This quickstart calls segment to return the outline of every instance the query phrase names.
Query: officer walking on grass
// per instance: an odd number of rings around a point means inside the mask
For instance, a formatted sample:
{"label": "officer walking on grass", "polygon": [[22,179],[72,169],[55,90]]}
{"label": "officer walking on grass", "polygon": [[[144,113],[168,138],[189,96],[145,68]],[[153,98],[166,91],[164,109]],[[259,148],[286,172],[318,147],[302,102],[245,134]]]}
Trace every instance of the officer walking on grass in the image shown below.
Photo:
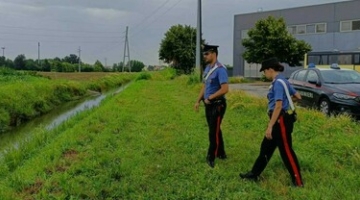
{"label": "officer walking on grass", "polygon": [[258,178],[270,160],[277,146],[280,152],[281,157],[292,179],[294,186],[302,187],[303,184],[297,157],[292,147],[292,134],[294,123],[296,119],[294,113],[291,96],[292,96],[296,99],[301,99],[300,95],[280,73],[284,71],[284,67],[279,62],[276,58],[270,58],[262,63],[260,71],[264,71],[266,78],[273,80],[268,93],[268,115],[270,119],[268,123],[264,138],[261,145],[260,153],[253,166],[251,171],[244,173],[240,173],[240,178],[251,180],[258,180]]}
{"label": "officer walking on grass", "polygon": [[227,70],[225,66],[220,63],[217,59],[218,53],[218,46],[210,45],[205,45],[203,49],[203,53],[204,59],[207,65],[204,71],[203,81],[203,85],[196,102],[194,107],[197,112],[199,109],[200,102],[203,101],[205,105],[205,110],[206,118],[209,129],[209,146],[207,155],[206,160],[209,166],[213,168],[215,165],[215,158],[223,159],[227,158],[225,151],[221,128],[220,127],[226,108],[226,102],[225,95],[228,91],[228,79]]}

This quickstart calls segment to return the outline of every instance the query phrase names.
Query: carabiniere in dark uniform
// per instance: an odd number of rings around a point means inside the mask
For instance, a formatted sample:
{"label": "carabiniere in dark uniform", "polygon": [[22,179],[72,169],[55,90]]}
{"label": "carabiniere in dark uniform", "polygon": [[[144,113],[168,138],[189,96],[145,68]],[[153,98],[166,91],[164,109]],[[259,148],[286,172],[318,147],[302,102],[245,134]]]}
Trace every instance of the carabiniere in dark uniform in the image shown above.
{"label": "carabiniere in dark uniform", "polygon": [[203,51],[205,62],[208,64],[204,71],[203,82],[203,86],[200,92],[196,103],[195,104],[195,110],[198,111],[200,101],[203,101],[205,105],[205,110],[206,118],[209,130],[209,146],[207,154],[206,160],[209,166],[213,168],[215,165],[215,158],[223,159],[227,158],[225,151],[223,138],[222,133],[220,126],[226,110],[226,102],[225,95],[228,91],[228,77],[226,67],[217,61],[218,49],[217,51],[218,46],[210,45],[205,45]]}
{"label": "carabiniere in dark uniform", "polygon": [[295,97],[297,99],[301,99],[300,94],[294,89],[280,72],[284,72],[284,67],[279,62],[276,57],[263,61],[260,71],[264,71],[266,77],[273,80],[268,93],[268,113],[270,120],[260,149],[260,153],[253,166],[251,171],[245,173],[241,173],[240,177],[244,179],[257,180],[259,176],[265,168],[270,160],[276,148],[278,147],[282,159],[291,177],[294,186],[301,187],[303,184],[298,160],[292,146],[292,133],[295,120],[296,122],[295,111],[296,110],[290,109],[292,101],[291,96]]}

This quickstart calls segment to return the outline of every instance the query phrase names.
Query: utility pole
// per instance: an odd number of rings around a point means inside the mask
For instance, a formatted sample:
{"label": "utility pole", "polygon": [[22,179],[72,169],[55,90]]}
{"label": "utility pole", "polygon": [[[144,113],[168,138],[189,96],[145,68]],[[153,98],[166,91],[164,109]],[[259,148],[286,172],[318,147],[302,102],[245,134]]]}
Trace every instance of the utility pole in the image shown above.
{"label": "utility pole", "polygon": [[4,53],[5,47],[2,47],[3,52],[2,56],[4,57]]}
{"label": "utility pole", "polygon": [[80,71],[81,73],[81,49],[80,45],[78,51],[79,55],[78,68],[79,73]]}
{"label": "utility pole", "polygon": [[123,71],[124,71],[125,64],[125,60],[126,56],[128,58],[129,68],[129,72],[131,72],[130,54],[129,47],[128,32],[128,25],[126,28],[126,34],[124,48],[123,64],[122,72]]}
{"label": "utility pole", "polygon": [[196,46],[196,71],[197,69],[200,73],[200,80],[202,80],[202,75],[201,58],[201,31],[202,33],[201,24],[201,0],[198,0],[198,4],[197,19],[197,29]]}
{"label": "utility pole", "polygon": [[38,42],[38,64],[40,67],[40,42]]}
{"label": "utility pole", "polygon": [[105,68],[107,68],[107,58],[106,57],[104,58],[105,62]]}

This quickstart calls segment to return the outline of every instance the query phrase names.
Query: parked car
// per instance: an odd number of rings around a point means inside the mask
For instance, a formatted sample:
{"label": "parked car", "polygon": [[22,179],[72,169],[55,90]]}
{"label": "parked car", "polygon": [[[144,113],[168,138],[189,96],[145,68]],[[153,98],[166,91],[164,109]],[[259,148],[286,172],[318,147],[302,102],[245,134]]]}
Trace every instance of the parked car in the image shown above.
{"label": "parked car", "polygon": [[360,73],[354,70],[346,69],[341,69],[336,65],[331,65],[328,69],[320,68],[309,68],[297,70],[290,75],[289,81],[292,86],[301,94],[302,98],[300,105],[304,106],[317,108],[325,114],[347,113],[358,118],[360,117]]}

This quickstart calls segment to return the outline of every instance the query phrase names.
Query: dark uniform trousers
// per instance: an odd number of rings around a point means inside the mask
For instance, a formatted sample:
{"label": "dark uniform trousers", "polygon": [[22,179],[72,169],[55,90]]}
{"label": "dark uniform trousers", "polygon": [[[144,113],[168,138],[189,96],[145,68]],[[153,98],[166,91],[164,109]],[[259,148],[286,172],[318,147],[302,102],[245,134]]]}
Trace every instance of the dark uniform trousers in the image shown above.
{"label": "dark uniform trousers", "polygon": [[[262,142],[259,155],[252,169],[252,173],[257,176],[261,174],[261,173],[265,168],[267,164],[271,158],[277,146],[280,152],[281,157],[287,169],[291,176],[293,184],[297,186],[302,186],[303,184],[298,161],[297,157],[292,147],[292,138],[291,134],[293,129],[294,122],[289,114],[282,112],[276,124],[274,124],[272,132],[272,140],[268,140],[265,136]],[[269,113],[270,119],[272,113]]]}
{"label": "dark uniform trousers", "polygon": [[207,122],[209,129],[209,140],[210,144],[208,149],[208,153],[207,155],[209,160],[213,161],[217,156],[221,156],[225,155],[224,145],[221,128],[220,127],[222,120],[226,110],[226,102],[225,98],[220,100],[216,100],[211,102],[211,104],[205,104],[205,111]]}

